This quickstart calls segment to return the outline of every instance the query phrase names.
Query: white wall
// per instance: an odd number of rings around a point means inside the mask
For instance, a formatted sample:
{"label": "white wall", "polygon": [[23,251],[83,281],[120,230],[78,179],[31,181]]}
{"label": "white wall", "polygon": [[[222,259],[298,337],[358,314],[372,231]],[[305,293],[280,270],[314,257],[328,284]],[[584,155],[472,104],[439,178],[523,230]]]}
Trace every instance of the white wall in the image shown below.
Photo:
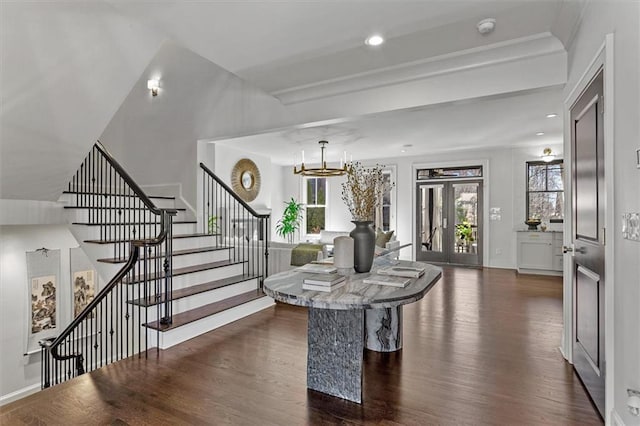
{"label": "white wall", "polygon": [[635,165],[635,151],[640,145],[639,129],[640,93],[639,77],[640,73],[640,2],[597,2],[593,1],[586,9],[581,26],[569,51],[569,77],[566,91],[567,95],[575,86],[609,33],[614,33],[614,122],[613,126],[614,138],[613,178],[614,198],[613,206],[608,206],[615,219],[614,229],[607,233],[607,243],[614,245],[614,268],[615,280],[608,280],[607,285],[614,288],[614,370],[613,408],[626,425],[640,425],[640,418],[631,416],[626,407],[627,388],[640,389],[640,334],[638,330],[640,293],[640,243],[623,239],[621,235],[621,214],[640,211],[640,172]]}
{"label": "white wall", "polygon": [[[516,268],[516,229],[525,229],[525,162],[539,160],[544,146],[530,147],[505,148],[475,151],[468,150],[457,152],[437,153],[427,156],[406,157],[369,161],[365,164],[383,164],[387,166],[396,166],[396,236],[401,243],[413,242],[415,214],[414,200],[415,188],[414,165],[458,165],[462,162],[473,166],[488,161],[488,173],[486,172],[484,199],[486,207],[501,207],[502,220],[485,222],[485,236],[488,240],[488,252],[484,253],[486,266],[504,268]],[[328,192],[330,208],[327,217],[326,230],[351,230],[353,226],[349,212],[341,198],[341,184],[345,178],[329,178]],[[290,167],[282,167],[286,193],[294,195],[300,186],[300,178],[293,175]],[[402,258],[412,258],[415,248],[401,250]],[[562,154],[562,144],[547,144],[555,153]],[[561,229],[561,225],[554,225],[555,229]],[[278,204],[274,197],[274,205]]]}
{"label": "white wall", "polygon": [[45,247],[51,249],[60,249],[60,279],[58,294],[58,307],[61,311],[61,327],[67,324],[70,317],[65,321],[63,311],[70,313],[71,300],[70,255],[69,249],[79,246],[65,225],[28,225],[26,226],[0,226],[0,324],[0,393],[0,404],[6,403],[24,396],[29,393],[39,390],[40,382],[40,353],[24,356],[26,334],[30,325],[28,307],[30,295],[27,278],[26,259],[26,252]]}
{"label": "white wall", "polygon": [[[100,138],[103,143],[139,185],[177,184],[181,186],[182,196],[189,205],[197,206],[197,179],[199,175],[197,147],[198,141],[216,139],[225,135],[246,133],[260,129],[280,126],[284,124],[288,115],[279,101],[247,83],[213,63],[174,43],[167,41],[162,45],[137,81]],[[161,87],[158,96],[152,97],[146,86],[149,78],[159,78]]]}
{"label": "white wall", "polygon": [[150,59],[162,40],[152,31],[124,17],[104,2],[10,2],[2,1],[0,17],[0,52],[2,67],[0,78],[2,110],[0,114],[0,198],[56,201],[63,189],[109,121]]}

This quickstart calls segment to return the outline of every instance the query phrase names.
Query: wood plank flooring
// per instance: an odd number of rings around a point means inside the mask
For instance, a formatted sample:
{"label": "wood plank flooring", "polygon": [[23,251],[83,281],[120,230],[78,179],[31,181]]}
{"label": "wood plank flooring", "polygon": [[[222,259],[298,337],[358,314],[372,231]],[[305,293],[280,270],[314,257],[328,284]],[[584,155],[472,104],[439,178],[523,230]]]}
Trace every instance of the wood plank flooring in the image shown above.
{"label": "wood plank flooring", "polygon": [[558,349],[562,328],[562,284],[559,278],[517,275],[509,270],[446,268],[442,279],[424,299],[404,307],[404,349],[398,353],[386,354],[365,351],[363,404],[359,405],[311,391],[306,389],[306,309],[281,304],[159,353],[150,352],[148,359],[128,359],[0,408],[0,424],[120,424],[219,424],[278,425],[333,424],[440,425],[587,425],[603,424],[571,366],[564,361]]}

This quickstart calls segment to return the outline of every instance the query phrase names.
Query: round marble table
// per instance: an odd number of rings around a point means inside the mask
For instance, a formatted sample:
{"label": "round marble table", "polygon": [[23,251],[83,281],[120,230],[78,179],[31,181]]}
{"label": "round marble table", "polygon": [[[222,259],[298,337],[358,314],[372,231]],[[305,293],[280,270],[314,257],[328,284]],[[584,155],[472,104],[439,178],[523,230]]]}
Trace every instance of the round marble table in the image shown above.
{"label": "round marble table", "polygon": [[307,381],[308,388],[359,403],[361,402],[363,345],[368,349],[385,352],[399,350],[402,346],[402,305],[420,300],[435,284],[441,276],[441,268],[427,264],[400,260],[398,266],[425,266],[425,273],[419,278],[413,278],[406,288],[401,288],[363,283],[364,279],[375,273],[376,264],[370,273],[357,274],[351,270],[337,272],[348,277],[345,285],[330,292],[302,290],[302,281],[311,274],[292,270],[270,276],[264,282],[263,291],[275,300],[294,305],[309,307]]}

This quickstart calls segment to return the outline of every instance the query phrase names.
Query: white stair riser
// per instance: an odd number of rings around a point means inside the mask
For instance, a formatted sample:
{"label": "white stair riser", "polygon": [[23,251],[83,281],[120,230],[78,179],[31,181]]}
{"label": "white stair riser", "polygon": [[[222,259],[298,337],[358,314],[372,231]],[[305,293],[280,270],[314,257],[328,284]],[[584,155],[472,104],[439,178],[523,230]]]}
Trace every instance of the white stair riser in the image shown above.
{"label": "white stair riser", "polygon": [[[68,223],[126,223],[134,221],[160,222],[160,216],[148,210],[123,211],[122,215],[118,213],[121,209],[104,209],[92,211],[91,209],[83,208],[70,208],[65,210]],[[186,211],[180,210],[173,219],[174,221],[183,221],[187,220],[187,216]]]}
{"label": "white stair riser", "polygon": [[[268,297],[264,297],[227,310],[220,313],[165,332],[158,333],[154,330],[148,330],[149,347],[157,346],[162,349],[166,349],[180,343],[245,317],[274,305],[274,300]],[[159,341],[156,340],[159,333]]]}
{"label": "white stair riser", "polygon": [[[173,268],[176,269],[225,260],[229,260],[229,250],[215,250],[211,251],[175,256],[173,258]],[[112,258],[114,255],[111,245],[88,244],[89,248],[84,251],[92,254],[91,258],[99,259]],[[116,264],[118,271],[127,261],[123,261]],[[128,259],[128,250],[127,250],[124,258]],[[92,246],[97,247],[94,250]]]}
{"label": "white stair riser", "polygon": [[[87,229],[81,232],[86,236],[85,239],[92,240],[106,239],[111,240],[111,239],[142,238],[152,238],[156,236],[160,233],[160,225],[149,225],[139,226],[127,224],[123,226],[117,225],[72,225],[75,227],[83,227]],[[173,223],[173,234],[189,234],[194,233],[195,224],[191,223]],[[135,229],[135,234],[132,233]]]}
{"label": "white stair riser", "polygon": [[181,255],[174,255],[172,259],[174,269],[182,268],[195,265],[208,263],[225,260],[229,260],[229,250],[215,250],[206,252]]}
{"label": "white stair riser", "polygon": [[[80,205],[91,205],[109,207],[141,207],[145,205],[139,198],[135,197],[112,195],[107,196],[91,194],[63,194],[58,201],[69,206]],[[151,202],[158,208],[175,208],[175,200],[171,199],[150,197]]]}
{"label": "white stair riser", "polygon": [[[176,299],[172,302],[173,315],[177,314],[209,304],[221,301],[227,298],[251,291],[256,289],[258,285],[257,279],[253,279],[245,282],[233,284],[217,289],[182,298]],[[157,306],[150,306],[148,313],[148,321],[151,322],[157,320]]]}
{"label": "white stair riser", "polygon": [[[83,227],[79,226],[70,227],[74,236],[83,246],[87,253],[92,252],[90,258],[95,259],[111,258],[115,257],[114,250],[114,244],[99,244],[91,243],[83,244],[84,241],[90,239],[81,231],[84,231]],[[173,247],[174,251],[195,248],[211,247],[215,245],[214,237],[195,237],[193,238],[182,238],[173,240]],[[229,259],[230,250],[217,250],[215,256],[207,257],[202,263],[208,263],[219,260],[224,260]],[[183,260],[179,258],[194,256],[195,255],[183,255],[174,257],[174,268],[178,268],[183,266],[175,266],[176,258],[184,266],[189,266],[195,264],[192,260]],[[129,252],[129,244],[124,245],[124,258],[128,258]]]}
{"label": "white stair riser", "polygon": [[[205,236],[182,238],[173,238],[172,245],[174,251],[194,248],[201,248],[205,247],[216,246],[217,237],[212,235],[210,236]],[[176,235],[175,231],[173,235]]]}
{"label": "white stair riser", "polygon": [[243,272],[243,264],[236,264],[187,274],[179,275],[173,277],[173,289],[180,289],[199,284],[226,278],[237,275],[241,275]]}

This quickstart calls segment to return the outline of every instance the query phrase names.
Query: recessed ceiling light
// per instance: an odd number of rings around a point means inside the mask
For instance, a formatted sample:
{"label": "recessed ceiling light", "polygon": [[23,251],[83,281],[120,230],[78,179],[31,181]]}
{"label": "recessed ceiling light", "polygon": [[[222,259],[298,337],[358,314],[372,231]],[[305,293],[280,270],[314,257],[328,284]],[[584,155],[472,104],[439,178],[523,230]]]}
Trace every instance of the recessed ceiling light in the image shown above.
{"label": "recessed ceiling light", "polygon": [[538,132],[537,131],[536,136],[542,136],[546,133],[542,132]]}
{"label": "recessed ceiling light", "polygon": [[369,37],[365,40],[365,44],[369,46],[378,46],[384,43],[384,39],[381,35],[377,34],[374,34]]}
{"label": "recessed ceiling light", "polygon": [[556,113],[550,113],[546,115],[546,118],[554,118],[558,116]]}
{"label": "recessed ceiling light", "polygon": [[403,149],[399,152],[404,153],[407,151],[404,149]]}

